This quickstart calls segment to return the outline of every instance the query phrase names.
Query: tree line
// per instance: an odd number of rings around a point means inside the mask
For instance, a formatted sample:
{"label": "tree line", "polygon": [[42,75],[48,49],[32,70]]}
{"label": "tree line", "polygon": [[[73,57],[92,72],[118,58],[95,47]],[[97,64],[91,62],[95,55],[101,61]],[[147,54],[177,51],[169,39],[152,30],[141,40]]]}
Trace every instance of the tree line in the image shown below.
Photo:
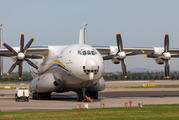
{"label": "tree line", "polygon": [[3,77],[0,77],[0,82],[23,82],[21,81],[25,82],[29,82],[33,79],[31,75],[30,76],[30,72],[26,71],[24,72],[23,73],[20,81],[19,78],[18,73],[12,73],[8,76],[5,74],[3,74]]}
{"label": "tree line", "polygon": [[[105,81],[109,81],[124,80],[163,80],[167,79],[165,77],[165,73],[163,72],[132,72],[128,71],[127,74],[127,78],[123,78],[125,77],[123,76],[122,72],[114,73],[105,73],[104,77]],[[178,80],[179,78],[179,73],[177,72],[172,72],[174,73],[170,73],[170,78],[167,80]]]}
{"label": "tree line", "polygon": [[[102,77],[104,77],[105,81],[109,81],[126,80],[165,80],[164,72],[132,72],[128,71],[127,74],[127,78],[124,78],[124,77],[122,72],[110,73],[104,73],[106,74]],[[0,82],[20,82],[24,81],[25,82],[29,82],[33,79],[31,75],[30,76],[30,72],[26,71],[24,71],[21,80],[19,80],[18,73],[10,73],[12,74],[8,76],[4,74],[3,77],[0,77]],[[179,80],[179,72],[174,72],[170,73],[170,77],[169,80]]]}

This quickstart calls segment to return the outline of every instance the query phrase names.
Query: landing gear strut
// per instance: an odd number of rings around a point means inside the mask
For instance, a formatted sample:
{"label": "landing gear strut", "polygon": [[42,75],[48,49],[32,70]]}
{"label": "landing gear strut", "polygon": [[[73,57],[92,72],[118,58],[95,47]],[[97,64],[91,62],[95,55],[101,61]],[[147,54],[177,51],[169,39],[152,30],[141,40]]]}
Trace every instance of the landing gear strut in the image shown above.
{"label": "landing gear strut", "polygon": [[84,101],[88,101],[93,102],[93,99],[91,99],[89,93],[86,89],[87,88],[84,88],[82,89],[83,93]]}
{"label": "landing gear strut", "polygon": [[92,100],[90,97],[89,91],[86,90],[86,88],[82,88],[82,91],[78,91],[77,94],[77,101],[80,102],[84,99],[84,101],[88,101],[93,102],[93,98]]}

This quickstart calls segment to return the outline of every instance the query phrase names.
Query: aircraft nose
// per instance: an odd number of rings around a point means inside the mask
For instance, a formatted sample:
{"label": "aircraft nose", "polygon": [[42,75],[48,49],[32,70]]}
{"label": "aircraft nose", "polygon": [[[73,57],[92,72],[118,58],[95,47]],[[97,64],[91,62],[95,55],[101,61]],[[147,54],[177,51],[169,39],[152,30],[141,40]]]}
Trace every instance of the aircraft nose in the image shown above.
{"label": "aircraft nose", "polygon": [[84,65],[83,69],[87,76],[88,75],[89,76],[89,80],[93,80],[94,79],[94,75],[96,75],[99,70],[99,67],[95,59],[91,58],[88,58],[85,62],[85,67]]}
{"label": "aircraft nose", "polygon": [[89,70],[93,70],[98,69],[98,66],[96,61],[92,58],[88,58],[85,63],[85,68]]}

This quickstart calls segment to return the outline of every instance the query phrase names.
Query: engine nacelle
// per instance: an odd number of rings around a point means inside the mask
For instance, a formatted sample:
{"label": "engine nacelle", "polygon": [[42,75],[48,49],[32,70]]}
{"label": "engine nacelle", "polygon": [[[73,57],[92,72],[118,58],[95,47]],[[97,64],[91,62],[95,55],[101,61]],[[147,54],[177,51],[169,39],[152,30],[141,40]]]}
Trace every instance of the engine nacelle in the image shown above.
{"label": "engine nacelle", "polygon": [[160,58],[154,58],[154,60],[155,60],[157,64],[162,65],[160,64],[164,64],[165,60],[164,62],[164,59]]}
{"label": "engine nacelle", "polygon": [[115,55],[118,51],[118,50],[117,46],[110,46],[110,51],[109,55]]}
{"label": "engine nacelle", "polygon": [[121,60],[114,58],[116,59],[111,59],[114,64],[119,64]]}
{"label": "engine nacelle", "polygon": [[109,55],[117,55],[115,54],[119,55],[117,56],[112,59],[111,59],[114,64],[119,64],[121,60],[121,59],[125,59],[126,57],[126,53],[124,51],[120,52],[118,52],[118,48],[115,46],[110,46],[110,51]]}
{"label": "engine nacelle", "polygon": [[31,82],[29,88],[30,92],[34,93],[35,92],[52,92],[58,89],[60,89],[61,86],[60,81],[55,78],[51,73],[47,73],[47,74],[42,75],[39,77],[34,78]]}
{"label": "engine nacelle", "polygon": [[99,81],[95,84],[92,86],[88,88],[87,89],[87,90],[92,91],[101,91],[105,89],[105,81],[103,77],[101,77]]}

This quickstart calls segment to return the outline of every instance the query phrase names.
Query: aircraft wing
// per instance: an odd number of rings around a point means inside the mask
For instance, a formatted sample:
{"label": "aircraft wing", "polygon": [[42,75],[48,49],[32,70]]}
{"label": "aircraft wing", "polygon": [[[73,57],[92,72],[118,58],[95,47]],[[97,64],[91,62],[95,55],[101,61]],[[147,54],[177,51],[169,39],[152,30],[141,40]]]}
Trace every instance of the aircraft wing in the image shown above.
{"label": "aircraft wing", "polygon": [[[145,52],[141,53],[142,54],[150,55],[151,54],[156,54],[161,51],[164,51],[164,48],[160,47],[124,47],[123,50],[124,50],[126,54],[134,52],[143,51]],[[117,53],[118,51],[118,47],[116,46],[93,46],[95,49],[99,51],[101,55],[113,55]],[[179,54],[179,48],[170,48],[169,51],[171,54],[171,55],[175,55]]]}
{"label": "aircraft wing", "polygon": [[[127,55],[127,53],[129,53],[141,51],[143,51],[145,52],[141,54],[151,54],[155,53],[155,51],[154,47],[124,47],[123,49]],[[118,50],[117,46],[92,46],[99,51],[101,55],[113,55],[117,53],[118,51]],[[179,48],[178,51],[179,53]]]}
{"label": "aircraft wing", "polygon": [[179,48],[170,48],[169,51],[171,54],[179,54]]}
{"label": "aircraft wing", "polygon": [[[32,55],[30,54],[40,55],[44,56],[48,54],[49,48],[49,46],[32,46],[28,48],[26,54]],[[11,52],[7,49],[5,47],[1,47],[3,48],[0,48],[0,54],[7,54],[11,55],[13,53]],[[15,51],[19,52],[20,50],[20,48],[18,47],[12,47]]]}

